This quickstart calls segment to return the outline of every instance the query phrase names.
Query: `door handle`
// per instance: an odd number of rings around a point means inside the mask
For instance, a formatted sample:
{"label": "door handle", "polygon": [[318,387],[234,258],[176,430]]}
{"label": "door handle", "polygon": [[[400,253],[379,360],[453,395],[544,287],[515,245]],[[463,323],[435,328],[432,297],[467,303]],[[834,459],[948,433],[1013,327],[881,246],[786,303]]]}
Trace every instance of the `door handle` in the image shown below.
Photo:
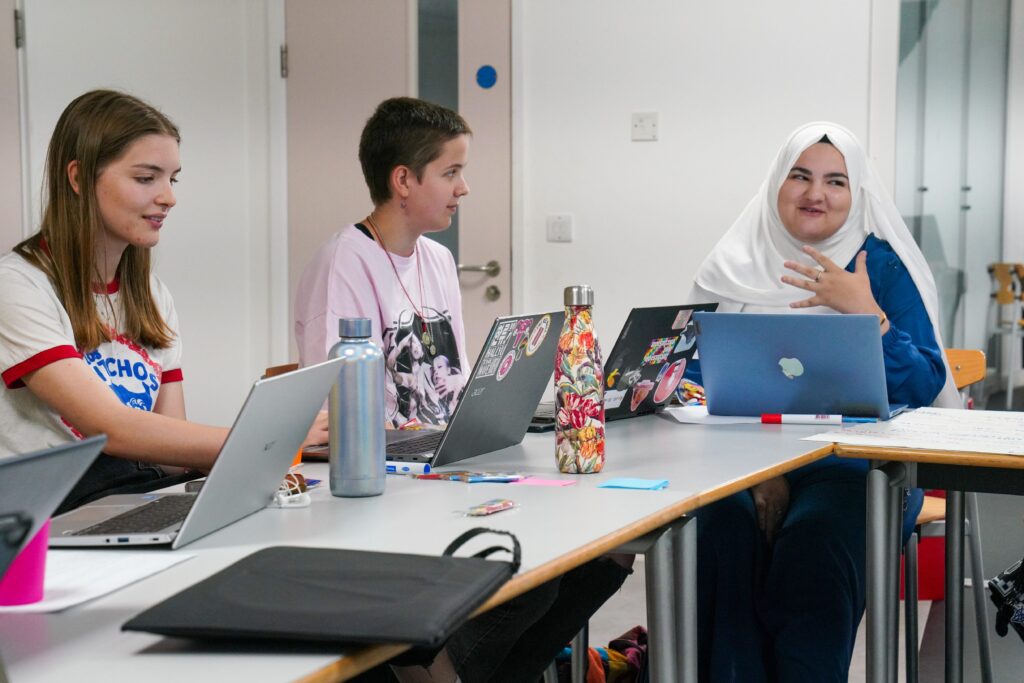
{"label": "door handle", "polygon": [[468,265],[459,263],[457,267],[458,273],[467,272],[477,272],[484,273],[490,277],[495,277],[500,273],[501,269],[500,265],[496,260],[491,260],[485,265]]}

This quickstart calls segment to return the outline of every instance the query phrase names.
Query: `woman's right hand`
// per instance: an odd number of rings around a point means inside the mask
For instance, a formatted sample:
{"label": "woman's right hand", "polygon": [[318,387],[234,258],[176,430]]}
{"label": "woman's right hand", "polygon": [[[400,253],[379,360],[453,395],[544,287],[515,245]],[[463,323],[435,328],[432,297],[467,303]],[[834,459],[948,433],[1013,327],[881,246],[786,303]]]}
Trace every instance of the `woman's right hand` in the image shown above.
{"label": "woman's right hand", "polygon": [[773,544],[777,532],[784,520],[790,501],[790,490],[788,482],[785,478],[780,476],[766,481],[756,485],[750,489],[754,502],[759,529],[763,532],[768,543]]}

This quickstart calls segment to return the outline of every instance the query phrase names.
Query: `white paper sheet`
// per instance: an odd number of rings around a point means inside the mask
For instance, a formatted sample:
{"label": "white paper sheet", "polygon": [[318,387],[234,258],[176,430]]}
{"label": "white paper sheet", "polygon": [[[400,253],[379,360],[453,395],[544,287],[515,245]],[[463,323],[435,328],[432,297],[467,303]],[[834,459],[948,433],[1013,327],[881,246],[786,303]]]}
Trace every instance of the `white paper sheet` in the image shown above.
{"label": "white paper sheet", "polygon": [[805,440],[830,442],[853,445],[913,448],[918,449],[1015,455],[1024,455],[1024,412],[923,408],[904,413],[889,421],[870,424],[857,424],[837,430],[805,437]]}
{"label": "white paper sheet", "polygon": [[7,612],[56,612],[113,592],[171,567],[195,556],[176,552],[160,552],[50,550],[47,555],[46,571],[43,601],[23,606],[0,607],[0,614]]}
{"label": "white paper sheet", "polygon": [[664,412],[679,422],[686,424],[706,424],[710,425],[723,424],[760,423],[760,417],[726,416],[708,415],[707,406],[700,405],[696,406],[677,406],[666,409]]}

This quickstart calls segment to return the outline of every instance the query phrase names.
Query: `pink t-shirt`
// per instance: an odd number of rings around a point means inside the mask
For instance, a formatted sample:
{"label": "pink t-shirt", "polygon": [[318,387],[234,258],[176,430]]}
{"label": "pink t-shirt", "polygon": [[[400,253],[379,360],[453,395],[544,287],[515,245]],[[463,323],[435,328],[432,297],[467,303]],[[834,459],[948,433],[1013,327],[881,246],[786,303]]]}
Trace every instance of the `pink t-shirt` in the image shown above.
{"label": "pink t-shirt", "polygon": [[343,228],[319,248],[301,276],[296,293],[295,309],[295,333],[302,366],[324,361],[331,347],[337,343],[339,318],[365,317],[372,321],[372,338],[384,350],[386,361],[385,408],[389,425],[396,428],[420,424],[445,425],[450,418],[458,399],[458,392],[444,391],[445,385],[462,386],[464,382],[445,382],[440,375],[466,376],[471,371],[466,354],[458,275],[451,251],[431,239],[419,238],[414,255],[407,257],[391,254],[394,268],[380,245],[353,225]]}

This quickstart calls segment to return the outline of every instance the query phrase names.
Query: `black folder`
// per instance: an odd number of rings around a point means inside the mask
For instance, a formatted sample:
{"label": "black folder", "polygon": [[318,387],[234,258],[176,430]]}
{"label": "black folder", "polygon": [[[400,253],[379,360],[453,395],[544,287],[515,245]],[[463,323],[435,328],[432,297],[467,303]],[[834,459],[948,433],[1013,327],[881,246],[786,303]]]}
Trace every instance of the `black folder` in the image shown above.
{"label": "black folder", "polygon": [[[439,647],[466,618],[518,570],[520,551],[517,539],[506,531],[495,531],[511,537],[513,549],[495,545],[471,557],[455,557],[450,555],[470,537],[490,530],[477,528],[463,534],[439,556],[430,556],[305,547],[272,547],[254,553],[197,584],[146,610],[123,625],[122,629],[188,638],[243,640],[287,640],[349,644],[401,643],[424,647]],[[484,559],[498,550],[512,553],[512,562]]]}

